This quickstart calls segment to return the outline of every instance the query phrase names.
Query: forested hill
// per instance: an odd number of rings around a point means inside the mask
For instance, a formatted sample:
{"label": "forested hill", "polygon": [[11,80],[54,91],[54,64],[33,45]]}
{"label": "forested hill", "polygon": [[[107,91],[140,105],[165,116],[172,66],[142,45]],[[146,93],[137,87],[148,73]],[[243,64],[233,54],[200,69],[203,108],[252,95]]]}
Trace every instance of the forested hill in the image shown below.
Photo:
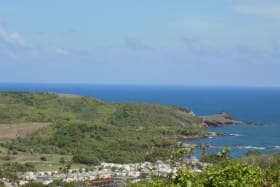
{"label": "forested hill", "polygon": [[168,105],[125,102],[115,103],[108,103],[101,100],[83,96],[64,94],[46,93],[14,92],[0,92],[0,124],[9,124],[30,123],[35,122],[39,125],[41,121],[50,125],[40,128],[28,135],[17,134],[15,138],[11,140],[6,145],[9,149],[24,152],[56,153],[61,154],[71,154],[76,162],[91,164],[104,161],[111,162],[133,162],[145,160],[153,160],[165,157],[171,152],[169,152],[176,144],[176,137],[182,135],[187,136],[202,135],[205,133],[199,126],[201,119],[195,116],[188,108]]}

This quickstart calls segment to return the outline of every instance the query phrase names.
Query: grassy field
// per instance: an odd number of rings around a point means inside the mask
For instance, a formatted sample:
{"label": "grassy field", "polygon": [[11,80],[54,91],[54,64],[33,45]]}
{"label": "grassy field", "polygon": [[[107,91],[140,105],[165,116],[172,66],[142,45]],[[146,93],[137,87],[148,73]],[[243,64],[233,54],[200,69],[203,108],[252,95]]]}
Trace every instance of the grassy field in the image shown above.
{"label": "grassy field", "polygon": [[[62,158],[66,161],[72,160],[72,155],[49,154],[33,153],[29,153],[21,152],[17,151],[16,153],[8,153],[9,151],[7,148],[0,145],[0,166],[3,164],[12,162],[25,163],[30,163],[34,164],[36,171],[49,171],[58,170],[64,167],[65,164],[61,163],[60,160]],[[39,130],[45,129],[51,124],[49,123],[29,122],[31,123],[22,123],[4,124],[0,124],[0,144],[3,144],[19,137],[23,138],[36,132]],[[73,164],[73,168],[86,168],[90,166],[81,164]],[[65,95],[72,98],[77,96]],[[42,160],[43,157],[47,160]]]}

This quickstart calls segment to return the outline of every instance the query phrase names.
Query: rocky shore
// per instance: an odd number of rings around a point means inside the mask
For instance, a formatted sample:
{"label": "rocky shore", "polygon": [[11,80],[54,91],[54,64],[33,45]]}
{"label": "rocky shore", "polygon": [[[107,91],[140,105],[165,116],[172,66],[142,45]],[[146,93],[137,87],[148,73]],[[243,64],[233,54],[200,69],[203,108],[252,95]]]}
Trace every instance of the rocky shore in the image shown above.
{"label": "rocky shore", "polygon": [[206,127],[217,127],[223,125],[243,125],[248,123],[243,121],[233,119],[228,112],[221,112],[221,113],[213,115],[201,116],[200,116],[203,122],[203,124],[202,125]]}
{"label": "rocky shore", "polygon": [[[220,113],[212,115],[202,116],[199,117],[202,119],[202,123],[201,126],[204,127],[218,127],[224,125],[239,125],[252,124],[247,122],[233,119],[228,112],[222,112]],[[177,144],[178,147],[193,148],[210,147],[210,145],[192,144],[183,142],[183,140],[194,139],[206,138],[218,136],[230,136],[232,135],[228,133],[216,132],[207,132],[207,134],[203,136],[178,136],[177,139],[178,139]]]}

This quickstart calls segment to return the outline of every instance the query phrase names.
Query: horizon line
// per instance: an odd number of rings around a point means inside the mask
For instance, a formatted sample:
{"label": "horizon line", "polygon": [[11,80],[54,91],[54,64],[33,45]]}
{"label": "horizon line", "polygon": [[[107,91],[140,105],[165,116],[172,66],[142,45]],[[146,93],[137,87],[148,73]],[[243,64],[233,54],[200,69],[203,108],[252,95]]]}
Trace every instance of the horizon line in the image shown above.
{"label": "horizon line", "polygon": [[0,84],[23,84],[50,85],[87,85],[106,86],[145,86],[150,87],[148,86],[167,87],[201,87],[224,88],[280,88],[280,86],[272,85],[268,86],[264,85],[229,85],[207,84],[172,84],[152,83],[127,83],[100,83],[80,82],[1,82],[0,80]]}

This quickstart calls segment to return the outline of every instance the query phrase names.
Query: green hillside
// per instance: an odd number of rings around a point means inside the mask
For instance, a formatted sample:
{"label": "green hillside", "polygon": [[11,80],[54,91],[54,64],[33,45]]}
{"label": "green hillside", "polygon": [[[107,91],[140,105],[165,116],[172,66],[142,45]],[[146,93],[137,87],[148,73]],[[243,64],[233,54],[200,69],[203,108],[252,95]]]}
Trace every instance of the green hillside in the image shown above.
{"label": "green hillside", "polygon": [[83,96],[63,94],[45,93],[13,92],[0,92],[0,124],[6,124],[42,122],[51,124],[26,136],[17,133],[17,138],[12,139],[1,145],[12,151],[17,151],[31,153],[49,153],[73,155],[73,160],[79,163],[94,164],[104,161],[111,162],[133,162],[145,160],[153,160],[169,156],[170,150],[174,148],[176,142],[176,138],[180,135],[188,136],[199,135],[204,135],[205,132],[197,125],[201,123],[201,119],[193,115],[189,109],[184,107],[157,104],[135,103],[131,102],[109,103],[101,100]]}

